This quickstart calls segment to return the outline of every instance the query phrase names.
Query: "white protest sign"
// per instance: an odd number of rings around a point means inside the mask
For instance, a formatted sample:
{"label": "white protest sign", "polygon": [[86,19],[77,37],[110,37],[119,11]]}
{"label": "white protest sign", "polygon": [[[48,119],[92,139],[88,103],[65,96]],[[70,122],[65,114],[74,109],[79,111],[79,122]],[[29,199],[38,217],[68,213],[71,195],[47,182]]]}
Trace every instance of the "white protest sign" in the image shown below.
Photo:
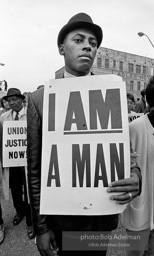
{"label": "white protest sign", "polygon": [[132,112],[134,113],[130,113],[129,112],[128,117],[129,122],[131,122],[136,119],[144,115],[144,113],[138,113]]}
{"label": "white protest sign", "polygon": [[3,167],[26,166],[27,166],[27,122],[25,121],[4,121],[3,126]]}
{"label": "white protest sign", "polygon": [[125,178],[130,176],[130,148],[128,126],[127,103],[125,85],[120,77],[113,75],[103,75],[99,76],[92,76],[64,79],[50,80],[48,85],[45,86],[44,97],[43,124],[43,130],[41,188],[41,199],[40,214],[87,215],[99,215],[114,214],[122,212],[126,206],[120,205],[114,201],[109,199],[112,193],[107,193],[108,184],[112,181]]}

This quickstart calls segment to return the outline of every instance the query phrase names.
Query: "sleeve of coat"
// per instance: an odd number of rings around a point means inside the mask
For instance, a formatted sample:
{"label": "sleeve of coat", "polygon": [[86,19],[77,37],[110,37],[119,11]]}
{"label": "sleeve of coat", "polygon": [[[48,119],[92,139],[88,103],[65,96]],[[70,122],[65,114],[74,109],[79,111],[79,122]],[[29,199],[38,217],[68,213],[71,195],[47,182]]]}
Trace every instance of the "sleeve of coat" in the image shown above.
{"label": "sleeve of coat", "polygon": [[1,120],[1,116],[0,118],[0,160],[2,163],[2,147],[3,133],[3,129]]}
{"label": "sleeve of coat", "polygon": [[27,152],[28,174],[28,181],[30,200],[32,212],[32,216],[35,233],[39,235],[44,233],[48,231],[47,218],[47,216],[39,214],[40,206],[40,202],[41,180],[41,163],[42,141],[42,122],[43,100],[43,90],[39,90],[29,95],[28,96],[27,121]]}

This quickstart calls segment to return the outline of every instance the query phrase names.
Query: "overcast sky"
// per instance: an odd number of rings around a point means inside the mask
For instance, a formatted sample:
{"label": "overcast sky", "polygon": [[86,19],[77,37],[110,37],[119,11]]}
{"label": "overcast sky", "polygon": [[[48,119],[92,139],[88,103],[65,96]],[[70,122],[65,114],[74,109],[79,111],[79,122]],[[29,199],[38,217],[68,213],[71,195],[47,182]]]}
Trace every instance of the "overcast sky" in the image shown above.
{"label": "overcast sky", "polygon": [[112,49],[149,57],[154,59],[154,49],[148,40],[146,36],[140,37],[136,34],[143,31],[151,40],[154,44],[154,0],[67,0],[0,0],[0,63],[4,63],[6,66],[0,66],[0,80],[7,80],[9,88],[14,87],[20,88],[22,92],[29,91],[34,91],[39,85],[43,84],[50,79],[54,79],[55,71],[62,67],[64,63],[63,57],[59,55],[57,45],[57,36],[59,31],[68,21],[72,16],[79,12],[85,12],[91,16],[94,22],[102,27],[104,36],[101,46]]}

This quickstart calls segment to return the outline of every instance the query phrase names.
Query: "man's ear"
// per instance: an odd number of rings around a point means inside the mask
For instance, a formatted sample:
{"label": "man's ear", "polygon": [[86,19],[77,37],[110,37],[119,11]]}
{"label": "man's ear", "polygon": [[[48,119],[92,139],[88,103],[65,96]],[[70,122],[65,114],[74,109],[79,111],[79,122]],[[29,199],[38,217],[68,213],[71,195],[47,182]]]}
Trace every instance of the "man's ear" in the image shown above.
{"label": "man's ear", "polygon": [[60,55],[64,55],[64,46],[65,45],[61,44],[59,46],[59,51]]}

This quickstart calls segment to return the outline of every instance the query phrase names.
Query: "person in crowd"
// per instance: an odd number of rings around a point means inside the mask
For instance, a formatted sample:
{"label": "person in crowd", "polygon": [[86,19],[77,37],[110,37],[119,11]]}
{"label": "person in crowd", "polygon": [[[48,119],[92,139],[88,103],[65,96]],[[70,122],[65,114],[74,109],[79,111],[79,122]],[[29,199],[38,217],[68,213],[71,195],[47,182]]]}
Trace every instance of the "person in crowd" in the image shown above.
{"label": "person in crowd", "polygon": [[1,115],[7,111],[10,110],[10,107],[7,101],[5,100],[3,99],[5,98],[1,98],[1,104],[0,115]]}
{"label": "person in crowd", "polygon": [[133,94],[128,92],[127,93],[127,99],[128,113],[128,121],[130,122],[134,120],[134,119],[133,115],[137,113],[135,111],[134,113],[135,103],[135,99]]}
{"label": "person in crowd", "polygon": [[0,91],[7,91],[8,85],[6,81],[7,80],[3,80],[0,84]]}
{"label": "person in crowd", "polygon": [[[32,212],[36,237],[37,248],[42,256],[65,255],[79,255],[83,254],[87,256],[92,255],[106,255],[106,251],[87,251],[83,252],[79,251],[62,251],[62,231],[110,231],[116,228],[118,223],[118,214],[106,216],[67,216],[50,215],[48,216],[39,214],[40,203],[41,165],[42,137],[42,122],[43,100],[43,95],[44,89],[42,88],[30,94],[29,93],[27,119],[27,147],[28,169],[28,180],[30,197],[32,208]],[[72,17],[64,27],[59,32],[57,41],[60,55],[64,56],[65,70],[61,77],[63,79],[82,76],[93,75],[90,71],[98,49],[102,41],[103,35],[101,27],[93,23],[92,19],[88,14],[82,13],[78,13]],[[112,195],[112,199],[122,204],[127,203],[139,195],[140,191],[140,186],[139,186],[141,178],[140,171],[137,167],[133,167],[131,173],[131,177],[127,179],[121,180],[114,182],[109,186],[108,191],[110,193],[119,191],[123,192],[122,195]]]}
{"label": "person in crowd", "polygon": [[142,91],[141,89],[140,95],[141,93],[141,97],[140,100],[136,102],[135,108],[135,112],[138,113],[144,113],[146,109],[146,105],[145,94],[145,89],[143,89]]}
{"label": "person in crowd", "polygon": [[4,223],[2,213],[1,201],[2,195],[2,171],[1,160],[0,163],[0,245],[3,241],[5,236],[4,227]]}
{"label": "person in crowd", "polygon": [[[31,213],[30,204],[28,203],[27,196],[27,191],[25,171],[25,167],[13,167],[5,168],[7,167],[3,168],[2,169],[2,175],[5,179],[5,184],[3,188],[5,197],[8,198],[8,193],[9,193],[8,189],[10,185],[13,201],[14,206],[16,210],[16,214],[13,220],[13,225],[18,225],[26,214],[26,221],[28,228],[28,235],[29,239],[34,238],[34,234],[32,226]],[[7,101],[10,107],[10,110],[2,114],[0,118],[1,142],[2,141],[3,131],[3,125],[4,121],[22,120],[26,120],[27,118],[27,108],[23,106],[23,102],[25,98],[25,97],[18,88],[10,88],[7,93],[8,94],[2,98]],[[23,197],[23,193],[24,195],[24,200]],[[23,188],[24,186],[24,190],[23,192]]]}
{"label": "person in crowd", "polygon": [[137,231],[137,235],[144,234],[144,238],[141,239],[141,249],[137,251],[126,251],[129,256],[154,256],[154,75],[149,81],[145,92],[146,96],[147,103],[149,108],[149,112],[137,119],[130,123],[130,138],[133,151],[135,151],[139,154],[136,160],[141,169],[142,175],[142,193],[129,204],[127,208],[124,212],[122,216],[122,222],[124,226],[127,230],[133,231]]}
{"label": "person in crowd", "polygon": [[[2,243],[2,240],[3,242],[5,236],[4,229],[4,222],[2,216],[2,210],[1,203],[0,204],[0,243]],[[7,101],[2,98],[1,100],[1,104],[0,115],[1,115],[10,109],[10,107]],[[0,202],[1,202],[2,192],[2,170],[1,159],[0,161]]]}
{"label": "person in crowd", "polygon": [[135,99],[133,94],[128,92],[127,93],[127,98],[128,112],[129,114],[134,113],[135,113],[134,109],[135,105]]}
{"label": "person in crowd", "polygon": [[26,107],[27,108],[28,101],[27,103],[28,99],[28,92],[24,92],[23,94],[25,97],[25,98],[23,102],[23,107]]}

